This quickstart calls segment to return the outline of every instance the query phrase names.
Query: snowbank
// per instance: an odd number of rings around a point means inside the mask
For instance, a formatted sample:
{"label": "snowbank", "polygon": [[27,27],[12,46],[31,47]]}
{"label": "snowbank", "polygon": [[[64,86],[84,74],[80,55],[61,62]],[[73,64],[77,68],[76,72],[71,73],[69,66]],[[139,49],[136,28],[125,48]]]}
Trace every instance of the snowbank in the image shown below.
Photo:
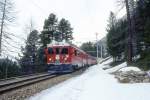
{"label": "snowbank", "polygon": [[127,67],[127,63],[125,62],[119,65],[106,70],[106,72],[111,73],[119,70],[125,67]]}
{"label": "snowbank", "polygon": [[[101,65],[106,65],[111,64],[109,63],[113,62],[113,58],[109,58],[109,59],[101,63]],[[106,66],[102,66],[104,67]]]}
{"label": "snowbank", "polygon": [[[110,62],[110,59],[102,64],[96,65],[92,67],[91,67],[83,74],[77,77],[73,78],[58,85],[52,88],[50,88],[41,92],[42,93],[37,94],[29,99],[30,100],[150,100],[150,96],[149,94],[150,88],[150,84],[119,84],[116,79],[112,75],[108,74],[105,70],[102,69],[102,67],[107,67],[104,65]],[[126,63],[123,63],[115,68],[111,69],[111,71],[118,70],[118,68],[126,67]]]}
{"label": "snowbank", "polygon": [[125,72],[128,71],[142,71],[140,69],[136,67],[131,66],[129,67],[125,67],[120,69],[119,71]]}
{"label": "snowbank", "polygon": [[107,61],[103,64],[103,63],[101,64],[105,65],[103,68],[107,69],[106,72],[111,73],[116,71],[120,71],[124,72],[129,71],[142,71],[137,67],[131,66],[127,66],[127,63],[125,62],[114,67],[112,67],[105,63],[109,63],[112,61],[110,60],[109,60]]}

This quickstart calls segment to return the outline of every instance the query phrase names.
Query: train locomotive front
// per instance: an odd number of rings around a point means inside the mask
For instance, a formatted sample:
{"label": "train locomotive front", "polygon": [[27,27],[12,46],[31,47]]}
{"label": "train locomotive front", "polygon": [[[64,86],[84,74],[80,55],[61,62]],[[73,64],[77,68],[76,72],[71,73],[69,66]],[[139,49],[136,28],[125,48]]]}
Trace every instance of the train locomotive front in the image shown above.
{"label": "train locomotive front", "polygon": [[48,72],[52,74],[55,73],[67,73],[75,71],[77,69],[95,64],[96,64],[96,59],[90,56],[83,51],[78,48],[75,46],[69,44],[67,45],[49,45],[45,50],[47,66],[48,66]]}
{"label": "train locomotive front", "polygon": [[49,46],[45,49],[46,59],[47,64],[48,68],[48,72],[51,73],[65,73],[72,72],[73,70],[73,68],[71,62],[71,55],[70,57],[71,53],[70,46],[52,45],[54,46]]}

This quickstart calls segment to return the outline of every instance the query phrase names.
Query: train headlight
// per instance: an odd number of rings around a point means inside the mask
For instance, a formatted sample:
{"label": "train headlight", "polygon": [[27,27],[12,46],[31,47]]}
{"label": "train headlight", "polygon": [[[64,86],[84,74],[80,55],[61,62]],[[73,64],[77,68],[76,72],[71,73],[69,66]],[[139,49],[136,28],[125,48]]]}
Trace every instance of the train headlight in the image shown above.
{"label": "train headlight", "polygon": [[64,60],[67,61],[67,60],[66,56]]}
{"label": "train headlight", "polygon": [[66,55],[66,58],[70,57],[68,56],[70,55]]}
{"label": "train headlight", "polygon": [[69,56],[70,55],[66,55],[64,60],[67,61],[67,60]]}
{"label": "train headlight", "polygon": [[59,55],[56,55],[56,60],[59,60],[60,59]]}
{"label": "train headlight", "polygon": [[49,62],[50,61],[53,59],[49,58]]}

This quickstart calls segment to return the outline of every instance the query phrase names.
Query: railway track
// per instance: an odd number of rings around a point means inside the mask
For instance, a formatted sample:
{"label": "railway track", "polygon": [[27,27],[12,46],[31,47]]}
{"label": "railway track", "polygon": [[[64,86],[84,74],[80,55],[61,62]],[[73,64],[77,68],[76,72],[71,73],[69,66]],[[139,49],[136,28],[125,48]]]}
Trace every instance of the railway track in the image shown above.
{"label": "railway track", "polygon": [[[9,81],[10,80],[6,80],[0,81],[0,95],[6,92],[8,92],[22,87],[27,86],[31,84],[32,84],[45,80],[54,78],[59,76],[61,75],[51,75],[48,73],[43,73],[41,74],[37,74],[29,76],[28,75],[26,76],[17,77]],[[81,69],[79,69],[72,73],[73,74],[74,74],[79,71],[83,69],[82,67]]]}
{"label": "railway track", "polygon": [[18,80],[7,82],[5,84],[5,82],[2,84],[0,84],[0,94],[2,94],[9,91],[14,90],[18,88],[26,86],[31,84],[36,83],[40,81],[41,81],[53,78],[59,76],[57,75],[51,75],[47,73],[48,74],[42,74],[37,76],[27,77],[22,78]]}

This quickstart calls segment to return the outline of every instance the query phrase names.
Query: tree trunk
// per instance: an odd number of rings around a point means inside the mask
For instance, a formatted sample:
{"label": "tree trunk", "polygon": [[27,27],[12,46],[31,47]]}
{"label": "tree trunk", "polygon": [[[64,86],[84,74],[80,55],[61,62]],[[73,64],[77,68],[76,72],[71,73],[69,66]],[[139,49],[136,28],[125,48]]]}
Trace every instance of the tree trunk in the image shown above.
{"label": "tree trunk", "polygon": [[128,36],[127,34],[128,42],[127,44],[128,46],[127,50],[128,48],[127,52],[128,50],[127,57],[127,61],[129,65],[132,61],[132,34],[131,27],[131,23],[130,10],[129,12],[130,8],[129,10],[129,4],[128,0],[125,0],[126,6],[127,17],[128,23]]}

